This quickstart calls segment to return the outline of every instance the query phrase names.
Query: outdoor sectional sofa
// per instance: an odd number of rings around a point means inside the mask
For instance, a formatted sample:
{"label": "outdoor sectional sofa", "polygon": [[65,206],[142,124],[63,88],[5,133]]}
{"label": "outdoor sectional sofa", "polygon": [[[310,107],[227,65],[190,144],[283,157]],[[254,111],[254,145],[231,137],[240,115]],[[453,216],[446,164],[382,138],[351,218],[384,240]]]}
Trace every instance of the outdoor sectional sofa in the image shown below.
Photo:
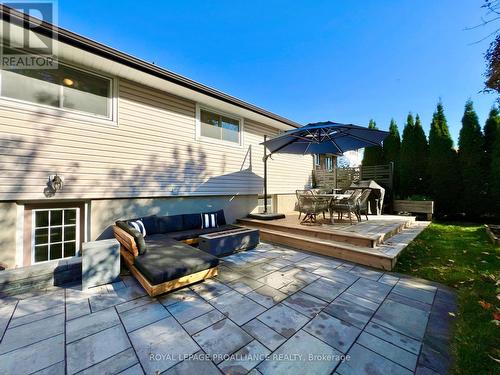
{"label": "outdoor sectional sofa", "polygon": [[[197,242],[200,235],[233,229],[238,227],[226,224],[223,210],[221,210],[213,213],[217,219],[217,226],[212,228],[202,228],[202,214],[188,214],[168,216],[159,216],[153,215],[136,219],[124,220],[117,221],[113,227],[114,235],[121,245],[120,251],[125,264],[133,275],[142,285],[149,295],[153,296],[197,282],[217,275],[218,258],[210,254],[191,246]],[[144,228],[135,229],[130,223],[140,220]],[[147,234],[143,235],[142,230]]]}

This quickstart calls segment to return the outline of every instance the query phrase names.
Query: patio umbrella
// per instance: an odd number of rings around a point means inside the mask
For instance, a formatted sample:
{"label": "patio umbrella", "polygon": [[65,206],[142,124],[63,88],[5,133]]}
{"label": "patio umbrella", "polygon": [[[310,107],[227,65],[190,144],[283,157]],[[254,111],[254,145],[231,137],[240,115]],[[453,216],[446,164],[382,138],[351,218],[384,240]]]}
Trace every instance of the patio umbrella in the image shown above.
{"label": "patio umbrella", "polygon": [[[304,154],[323,154],[328,153],[340,155],[347,151],[373,146],[381,146],[382,142],[389,134],[388,132],[350,124],[344,124],[328,121],[308,124],[299,128],[287,131],[268,140],[265,135],[263,144],[264,146],[264,214],[267,214],[267,160],[273,153]],[[271,153],[266,153],[268,149]]]}

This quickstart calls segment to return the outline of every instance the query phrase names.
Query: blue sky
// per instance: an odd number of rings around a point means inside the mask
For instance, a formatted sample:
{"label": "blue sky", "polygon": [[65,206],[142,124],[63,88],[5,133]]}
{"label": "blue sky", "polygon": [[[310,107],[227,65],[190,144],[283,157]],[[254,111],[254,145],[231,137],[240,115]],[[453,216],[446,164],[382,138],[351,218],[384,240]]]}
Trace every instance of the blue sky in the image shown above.
{"label": "blue sky", "polygon": [[491,39],[475,43],[492,31],[490,27],[469,31],[464,28],[479,24],[484,11],[481,0],[325,1],[103,1],[90,0],[82,1],[58,0],[59,25],[113,47],[230,94],[301,123],[331,120],[365,125],[373,117],[381,129],[387,129],[391,116],[397,120],[401,132],[409,110],[420,115],[427,133],[438,98],[442,99],[453,137],[457,141],[464,104],[468,98],[473,100],[482,125],[497,96],[482,93],[485,64],[483,55]]}

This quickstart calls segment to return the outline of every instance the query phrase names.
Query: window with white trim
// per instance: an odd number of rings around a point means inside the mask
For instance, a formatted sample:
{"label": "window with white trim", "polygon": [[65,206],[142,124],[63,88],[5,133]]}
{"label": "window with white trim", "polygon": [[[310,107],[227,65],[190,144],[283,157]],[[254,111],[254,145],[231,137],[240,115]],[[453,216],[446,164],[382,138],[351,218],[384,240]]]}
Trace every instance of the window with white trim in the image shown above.
{"label": "window with white trim", "polygon": [[320,167],[321,163],[320,162],[320,155],[318,154],[314,154],[313,156],[314,162],[314,166],[319,167]]}
{"label": "window with white trim", "polygon": [[60,109],[112,119],[112,79],[58,62],[58,69],[9,69],[4,67],[0,72],[0,93],[2,97],[44,106],[54,107]]}
{"label": "window with white trim", "polygon": [[333,169],[333,160],[332,156],[326,156],[325,159],[325,169],[328,171],[332,171]]}
{"label": "window with white trim", "polygon": [[79,252],[79,208],[59,208],[57,209],[39,209],[33,210],[32,241],[32,259],[34,263],[74,256]]}
{"label": "window with white trim", "polygon": [[241,119],[233,117],[206,109],[200,108],[199,111],[199,133],[200,137],[213,139],[236,144],[241,144]]}

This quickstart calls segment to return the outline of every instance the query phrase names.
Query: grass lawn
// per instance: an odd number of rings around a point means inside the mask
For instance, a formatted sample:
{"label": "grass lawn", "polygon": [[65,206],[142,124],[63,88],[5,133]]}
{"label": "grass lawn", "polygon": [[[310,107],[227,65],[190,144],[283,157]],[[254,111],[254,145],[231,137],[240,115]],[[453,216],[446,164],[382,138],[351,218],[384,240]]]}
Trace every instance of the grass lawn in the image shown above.
{"label": "grass lawn", "polygon": [[455,224],[433,223],[410,244],[398,261],[395,271],[416,276],[444,284],[457,289],[459,307],[452,342],[452,351],[454,358],[454,366],[452,372],[456,374],[500,374],[500,328],[499,321],[494,322],[494,316],[500,312],[500,276],[500,248],[493,246],[488,240],[484,227],[476,224]]}

